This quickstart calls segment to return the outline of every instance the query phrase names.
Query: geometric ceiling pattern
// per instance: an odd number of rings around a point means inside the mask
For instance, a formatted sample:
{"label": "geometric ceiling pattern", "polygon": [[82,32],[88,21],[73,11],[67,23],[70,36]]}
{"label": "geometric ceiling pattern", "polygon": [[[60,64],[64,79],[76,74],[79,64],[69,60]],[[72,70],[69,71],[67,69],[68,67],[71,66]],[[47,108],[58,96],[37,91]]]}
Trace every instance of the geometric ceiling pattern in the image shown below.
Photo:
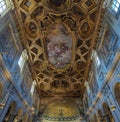
{"label": "geometric ceiling pattern", "polygon": [[23,43],[28,52],[29,57],[34,75],[36,79],[38,88],[41,96],[81,96],[83,92],[84,88],[84,83],[87,79],[90,65],[90,58],[92,50],[95,45],[95,31],[97,31],[100,19],[97,18],[100,14],[99,8],[100,8],[99,0],[42,0],[16,0],[14,1],[17,14],[17,18],[21,29],[20,34],[21,32],[23,37],[24,42]]}

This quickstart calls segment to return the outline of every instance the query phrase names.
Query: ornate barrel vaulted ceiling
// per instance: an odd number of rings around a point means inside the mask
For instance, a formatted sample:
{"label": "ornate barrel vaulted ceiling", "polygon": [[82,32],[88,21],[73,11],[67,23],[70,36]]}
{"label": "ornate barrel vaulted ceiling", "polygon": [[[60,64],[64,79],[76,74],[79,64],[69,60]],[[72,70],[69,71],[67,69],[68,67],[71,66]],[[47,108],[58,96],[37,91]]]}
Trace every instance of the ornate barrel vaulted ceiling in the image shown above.
{"label": "ornate barrel vaulted ceiling", "polygon": [[96,39],[98,32],[101,13],[100,6],[100,0],[15,0],[14,3],[15,3],[16,15],[21,29],[20,32],[22,34],[24,42],[23,43],[26,48],[27,48],[29,55],[33,73],[38,85],[37,86],[42,96],[53,96],[57,95],[62,96],[81,96],[83,92],[84,88],[84,83],[87,79],[90,65],[90,57],[93,47],[94,49]]}

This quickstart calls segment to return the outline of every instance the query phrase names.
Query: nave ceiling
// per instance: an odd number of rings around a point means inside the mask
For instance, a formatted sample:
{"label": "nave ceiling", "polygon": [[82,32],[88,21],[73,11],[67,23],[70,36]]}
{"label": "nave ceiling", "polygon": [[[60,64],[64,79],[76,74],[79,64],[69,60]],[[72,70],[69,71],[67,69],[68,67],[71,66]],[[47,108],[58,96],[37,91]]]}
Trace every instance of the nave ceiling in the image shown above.
{"label": "nave ceiling", "polygon": [[100,20],[102,13],[101,7],[100,0],[14,0],[16,12],[16,17],[18,21],[20,28],[20,32],[22,36],[23,43],[28,52],[29,57],[31,64],[31,69],[33,74],[36,79],[37,83],[37,88],[39,89],[40,95],[45,96],[71,96],[69,97],[76,96],[82,96],[84,89],[84,84],[85,80],[87,80],[91,62],[90,58],[92,50],[95,48],[97,38],[100,25]]}

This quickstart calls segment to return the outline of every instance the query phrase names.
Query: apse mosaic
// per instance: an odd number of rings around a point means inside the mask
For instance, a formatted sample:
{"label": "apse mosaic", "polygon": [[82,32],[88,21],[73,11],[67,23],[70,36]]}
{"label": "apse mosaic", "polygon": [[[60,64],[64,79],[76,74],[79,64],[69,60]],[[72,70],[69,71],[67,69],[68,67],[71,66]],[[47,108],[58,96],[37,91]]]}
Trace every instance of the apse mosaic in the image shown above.
{"label": "apse mosaic", "polygon": [[14,0],[16,12],[15,18],[18,22],[19,32],[23,41],[23,45],[27,48],[31,64],[30,68],[33,73],[36,79],[38,88],[41,96],[53,96],[57,95],[62,96],[82,96],[84,88],[84,83],[87,79],[91,61],[90,58],[92,50],[95,46],[98,36],[99,29],[100,25],[100,21],[102,17],[103,12],[100,5],[102,5],[102,1],[96,0],[59,0],[61,1],[55,0],[22,0],[18,1]]}
{"label": "apse mosaic", "polygon": [[56,100],[52,102],[46,106],[44,112],[43,111],[44,115],[43,113],[43,119],[47,120],[60,121],[67,121],[76,120],[80,117],[79,110],[77,104],[72,101],[62,100]]}

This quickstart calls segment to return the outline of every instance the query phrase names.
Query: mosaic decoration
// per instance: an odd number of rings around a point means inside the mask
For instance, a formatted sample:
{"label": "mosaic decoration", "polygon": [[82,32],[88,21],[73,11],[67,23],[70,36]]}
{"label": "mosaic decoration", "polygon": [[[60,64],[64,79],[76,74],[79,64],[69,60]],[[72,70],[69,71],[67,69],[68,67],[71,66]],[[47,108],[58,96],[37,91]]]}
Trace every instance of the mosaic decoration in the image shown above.
{"label": "mosaic decoration", "polygon": [[40,92],[41,97],[42,96],[82,96],[84,89],[84,83],[86,79],[87,81],[90,64],[91,63],[90,58],[92,50],[95,46],[97,38],[99,33],[98,33],[100,25],[100,21],[102,17],[103,12],[101,8],[103,1],[95,0],[36,0],[22,0],[18,1],[14,0],[16,12],[16,18],[20,27],[20,33],[23,39],[23,43],[27,49],[29,54],[31,65],[31,69],[37,82],[37,86]]}
{"label": "mosaic decoration", "polygon": [[43,119],[47,120],[60,121],[70,121],[79,119],[80,116],[78,107],[75,103],[71,101],[61,100],[54,100],[56,101],[52,102],[49,104],[48,105],[45,109],[44,112]]}

